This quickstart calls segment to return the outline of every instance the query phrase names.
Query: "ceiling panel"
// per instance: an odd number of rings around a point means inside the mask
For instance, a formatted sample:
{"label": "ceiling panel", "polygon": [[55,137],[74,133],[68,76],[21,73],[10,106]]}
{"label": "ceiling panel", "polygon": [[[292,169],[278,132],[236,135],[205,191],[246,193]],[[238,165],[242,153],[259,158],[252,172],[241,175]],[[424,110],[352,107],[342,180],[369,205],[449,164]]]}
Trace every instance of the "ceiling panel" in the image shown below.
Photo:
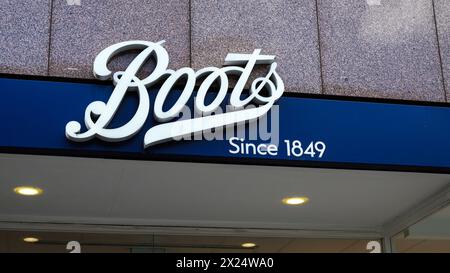
{"label": "ceiling panel", "polygon": [[[450,175],[434,174],[304,168],[169,162],[161,162],[60,157],[0,154],[0,221],[75,223],[131,225],[187,226],[250,228],[337,230],[351,231],[358,230],[374,230],[449,185]],[[11,189],[24,183],[44,188],[44,195],[33,197],[16,196]],[[281,198],[293,195],[309,196],[311,202],[299,207],[287,207],[281,203]]]}

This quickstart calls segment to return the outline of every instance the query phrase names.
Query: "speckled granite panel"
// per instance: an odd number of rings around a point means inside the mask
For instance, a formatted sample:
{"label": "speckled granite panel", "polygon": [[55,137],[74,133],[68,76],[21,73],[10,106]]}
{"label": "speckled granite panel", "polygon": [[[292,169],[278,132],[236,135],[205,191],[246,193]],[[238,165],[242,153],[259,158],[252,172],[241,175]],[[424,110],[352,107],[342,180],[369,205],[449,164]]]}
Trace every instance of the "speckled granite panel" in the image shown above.
{"label": "speckled granite panel", "polygon": [[[155,42],[166,39],[165,47],[169,53],[170,59],[169,68],[176,69],[183,66],[189,66],[190,61],[189,44],[189,0],[183,0],[172,1],[160,0],[82,0],[80,5],[68,5],[66,1],[55,1],[53,11],[52,34],[50,54],[50,75],[55,76],[87,78],[92,78],[92,67],[94,58],[100,51],[108,46],[118,42],[135,39]],[[111,64],[111,69],[123,71],[127,65],[136,54],[128,53],[113,60]],[[144,72],[149,72],[152,68],[151,64],[145,68]]]}
{"label": "speckled granite panel", "polygon": [[323,77],[325,93],[350,96],[378,97],[425,101],[444,101],[445,97],[442,82],[432,4],[431,0],[339,0],[318,0]]}
{"label": "speckled granite panel", "polygon": [[279,0],[275,1],[259,0],[231,0],[227,1],[211,0],[192,0],[191,6],[192,26],[192,66],[197,69],[208,66],[222,66],[226,54],[231,52],[242,53],[251,53],[254,49],[262,48],[261,54],[277,55],[278,71],[282,76],[288,92],[321,93],[321,87],[316,10],[315,1],[307,0]]}
{"label": "speckled granite panel", "polygon": [[46,75],[47,71],[48,61],[49,28],[50,24],[50,0],[1,0],[0,5],[0,73]]}
{"label": "speckled granite panel", "polygon": [[450,0],[435,0],[435,10],[437,26],[439,37],[440,49],[444,76],[444,80],[446,88],[447,96],[447,102],[449,98],[450,86]]}

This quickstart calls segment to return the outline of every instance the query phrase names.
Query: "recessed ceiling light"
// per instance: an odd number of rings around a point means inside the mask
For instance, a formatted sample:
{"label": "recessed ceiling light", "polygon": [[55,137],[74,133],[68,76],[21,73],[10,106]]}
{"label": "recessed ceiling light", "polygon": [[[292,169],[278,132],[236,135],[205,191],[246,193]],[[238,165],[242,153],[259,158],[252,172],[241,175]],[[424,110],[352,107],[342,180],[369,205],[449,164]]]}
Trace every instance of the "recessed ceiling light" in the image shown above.
{"label": "recessed ceiling light", "polygon": [[252,248],[256,247],[256,244],[251,242],[247,242],[240,245],[244,248]]}
{"label": "recessed ceiling light", "polygon": [[21,195],[32,196],[42,194],[43,190],[39,188],[35,187],[27,186],[22,186],[14,188],[14,192]]}
{"label": "recessed ceiling light", "polygon": [[38,238],[32,237],[27,237],[23,238],[23,241],[29,243],[36,243],[40,240]]}
{"label": "recessed ceiling light", "polygon": [[282,200],[283,203],[287,205],[294,205],[292,206],[298,205],[302,205],[308,202],[309,200],[309,198],[305,197],[287,197]]}

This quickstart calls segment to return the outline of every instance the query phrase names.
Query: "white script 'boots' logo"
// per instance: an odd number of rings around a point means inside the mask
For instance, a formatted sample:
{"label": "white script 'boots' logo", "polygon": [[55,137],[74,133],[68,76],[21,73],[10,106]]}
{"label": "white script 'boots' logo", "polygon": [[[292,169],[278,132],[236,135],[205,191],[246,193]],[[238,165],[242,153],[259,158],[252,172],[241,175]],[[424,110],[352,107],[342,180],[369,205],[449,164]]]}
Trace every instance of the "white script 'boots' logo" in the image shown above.
{"label": "white script 'boots' logo", "polygon": [[[67,138],[73,141],[82,142],[87,141],[96,137],[108,142],[119,142],[130,138],[141,130],[148,116],[150,108],[150,102],[147,88],[157,83],[161,79],[165,79],[156,96],[153,107],[153,115],[156,120],[161,123],[149,129],[146,133],[144,139],[144,148],[162,142],[211,129],[257,119],[267,113],[284,92],[284,83],[276,71],[275,56],[267,55],[260,55],[260,49],[255,50],[252,54],[239,54],[231,53],[226,56],[223,68],[209,67],[195,71],[191,68],[185,67],[175,71],[168,69],[169,57],[163,46],[164,40],[156,43],[136,40],[117,43],[101,51],[95,59],[93,69],[95,77],[102,80],[112,79],[115,87],[110,97],[106,103],[102,101],[94,101],[87,106],[84,117],[87,131],[81,132],[81,124],[76,121],[70,121],[65,128]],[[119,107],[127,92],[138,92],[139,104],[132,118],[123,126],[116,128],[107,128]],[[109,60],[119,53],[134,49],[142,50],[124,71],[120,71],[113,74],[107,67]],[[206,116],[189,119],[171,121],[177,118],[192,96],[198,78],[204,78],[200,85],[194,101],[195,111]],[[256,64],[270,64],[269,70],[266,76],[257,78],[251,83],[248,96],[243,99],[241,95],[253,69]],[[229,105],[236,110],[226,113],[207,115],[216,111],[223,102],[227,95],[229,80],[227,75],[238,75],[239,77],[230,95]],[[175,83],[182,78],[187,80],[184,88],[176,101],[169,110],[163,110],[163,105]],[[152,55],[156,59],[156,65],[153,71],[145,79],[139,79],[136,74],[144,64]],[[220,81],[220,87],[212,102],[205,106],[205,97],[212,84]],[[251,103],[259,105],[258,107],[246,107]],[[262,95],[263,88],[267,90],[267,96]]]}

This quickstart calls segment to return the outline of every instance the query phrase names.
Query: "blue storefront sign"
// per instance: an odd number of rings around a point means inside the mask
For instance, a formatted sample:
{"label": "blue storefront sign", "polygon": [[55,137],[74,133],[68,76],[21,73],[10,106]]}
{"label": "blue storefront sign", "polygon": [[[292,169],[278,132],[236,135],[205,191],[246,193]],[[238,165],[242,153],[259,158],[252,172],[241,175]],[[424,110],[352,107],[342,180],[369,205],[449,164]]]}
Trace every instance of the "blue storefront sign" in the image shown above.
{"label": "blue storefront sign", "polygon": [[[410,103],[404,104],[397,102],[358,100],[345,100],[341,98],[284,95],[276,103],[274,108],[258,126],[256,139],[248,135],[253,125],[237,126],[231,128],[219,128],[209,133],[217,137],[212,139],[206,134],[198,136],[185,136],[185,140],[173,140],[143,148],[143,140],[147,131],[159,124],[152,116],[152,108],[158,88],[148,90],[150,101],[150,112],[142,129],[134,136],[124,141],[107,142],[97,138],[83,142],[76,142],[66,138],[65,129],[68,122],[83,119],[86,107],[93,101],[107,101],[114,87],[100,82],[70,82],[39,79],[19,79],[4,77],[0,79],[1,98],[0,103],[0,152],[12,153],[41,154],[151,160],[166,160],[196,162],[215,162],[350,168],[444,172],[450,172],[450,108],[443,104],[422,105]],[[114,128],[127,122],[134,114],[138,105],[138,96],[130,92],[123,101],[109,127]],[[174,103],[181,92],[173,89],[168,96],[168,104]],[[193,112],[193,98],[187,105]],[[211,92],[206,99],[213,100],[215,95]],[[266,126],[262,135],[260,126],[263,122]],[[231,130],[233,134],[227,135],[227,130]]]}

